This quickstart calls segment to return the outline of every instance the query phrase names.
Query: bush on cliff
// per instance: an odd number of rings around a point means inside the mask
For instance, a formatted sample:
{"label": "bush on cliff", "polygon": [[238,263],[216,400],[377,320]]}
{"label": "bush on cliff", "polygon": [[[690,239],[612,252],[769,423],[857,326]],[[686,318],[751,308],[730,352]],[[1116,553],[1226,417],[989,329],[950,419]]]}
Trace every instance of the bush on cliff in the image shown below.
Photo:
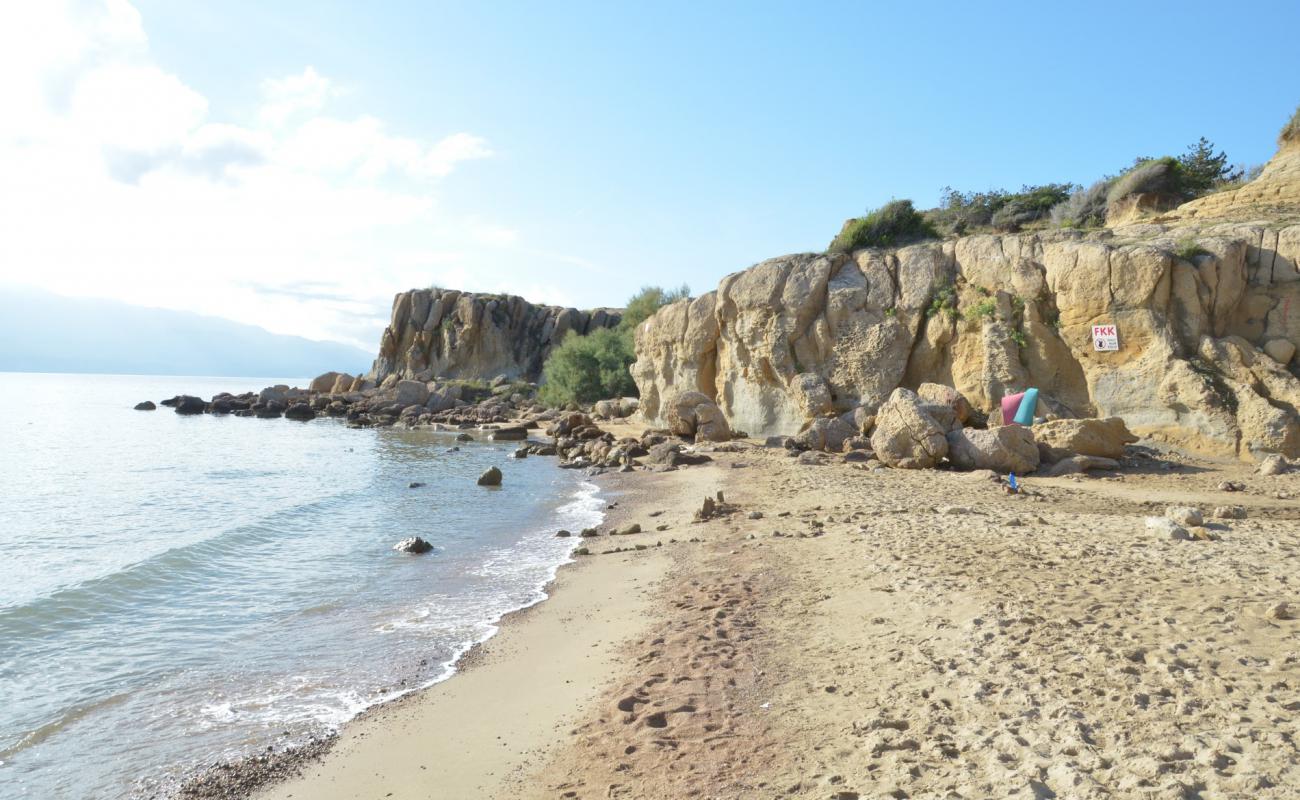
{"label": "bush on cliff", "polygon": [[938,234],[924,216],[915,210],[911,200],[894,200],[880,208],[869,212],[866,216],[848,220],[827,249],[831,253],[849,253],[867,247],[891,247],[931,238],[938,238]]}
{"label": "bush on cliff", "polygon": [[629,300],[618,327],[611,329],[598,329],[584,336],[569,334],[553,349],[544,365],[539,399],[546,405],[559,407],[574,403],[589,403],[604,399],[637,395],[637,389],[628,368],[635,360],[634,332],[637,326],[664,305],[689,297],[689,288],[684,285],[674,290],[665,290],[660,287],[644,287]]}
{"label": "bush on cliff", "polygon": [[1034,185],[1024,185],[1018,194],[996,189],[983,192],[960,192],[949,187],[944,188],[939,208],[925,212],[926,219],[937,229],[946,234],[964,235],[991,228],[1001,231],[1014,232],[1028,225],[1047,219],[1052,208],[1066,200],[1077,187],[1070,183]]}

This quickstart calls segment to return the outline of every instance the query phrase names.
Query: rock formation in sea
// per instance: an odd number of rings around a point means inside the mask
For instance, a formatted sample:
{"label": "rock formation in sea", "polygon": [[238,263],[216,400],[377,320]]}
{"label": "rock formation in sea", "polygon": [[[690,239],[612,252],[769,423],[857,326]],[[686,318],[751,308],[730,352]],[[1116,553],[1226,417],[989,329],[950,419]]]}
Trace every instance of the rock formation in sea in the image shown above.
{"label": "rock formation in sea", "polygon": [[[663,307],[637,329],[634,373],[647,423],[670,426],[678,396],[697,392],[717,405],[730,428],[756,436],[796,434],[820,418],[848,413],[875,414],[896,389],[935,383],[955,387],[982,413],[992,412],[1004,395],[1037,386],[1053,417],[1121,417],[1135,433],[1209,452],[1254,459],[1268,452],[1300,457],[1300,385],[1294,353],[1300,345],[1300,140],[1284,144],[1258,178],[1237,191],[1216,194],[1112,228],[1086,232],[1067,229],[930,241],[896,249],[865,249],[849,254],[800,254],[774,258],[723,278],[716,290]],[[1093,326],[1114,326],[1119,350],[1096,349]]]}
{"label": "rock formation in sea", "polygon": [[602,307],[590,311],[534,304],[518,296],[482,294],[434,288],[399,293],[394,300],[390,324],[382,334],[379,351],[369,378],[379,384],[391,375],[427,381],[435,377],[484,380],[503,375],[511,379],[535,381],[540,377],[543,363],[550,350],[569,330],[583,335],[600,328],[613,328],[621,320],[621,311]]}

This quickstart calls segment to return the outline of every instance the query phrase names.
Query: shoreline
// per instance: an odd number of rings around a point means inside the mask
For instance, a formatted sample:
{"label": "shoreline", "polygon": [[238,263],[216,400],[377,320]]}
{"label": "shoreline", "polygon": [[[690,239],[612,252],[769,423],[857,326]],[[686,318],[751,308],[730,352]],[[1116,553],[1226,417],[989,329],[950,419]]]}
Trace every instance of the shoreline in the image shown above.
{"label": "shoreline", "polygon": [[[177,800],[212,800],[222,798],[246,797],[292,779],[307,765],[327,755],[336,744],[345,729],[435,688],[482,663],[484,647],[509,627],[523,622],[529,614],[552,597],[567,570],[581,569],[585,558],[574,553],[587,540],[578,538],[575,530],[572,547],[565,560],[554,564],[547,579],[537,587],[538,596],[488,622],[488,631],[476,640],[458,649],[452,657],[444,661],[436,677],[411,687],[389,692],[361,710],[334,729],[280,749],[246,755],[230,761],[219,761],[184,779],[173,789],[149,793],[150,800],[173,798]],[[597,479],[610,477],[610,472],[584,478],[570,499],[575,502],[585,495],[601,500],[600,520],[594,525],[606,526],[612,516],[609,501],[619,496],[619,491],[599,484]],[[595,489],[589,492],[582,489],[582,483],[591,484]]]}
{"label": "shoreline", "polygon": [[[495,625],[495,632],[460,654],[446,678],[370,707],[342,725],[326,746],[299,753],[287,751],[277,769],[252,776],[257,782],[239,782],[239,794],[188,794],[183,799],[246,796],[271,800],[286,798],[370,797],[375,779],[399,787],[420,781],[441,756],[455,756],[462,780],[442,783],[447,797],[495,797],[503,781],[526,767],[529,754],[548,744],[555,719],[563,716],[566,703],[577,709],[590,702],[603,672],[618,646],[633,632],[637,619],[648,615],[647,589],[665,576],[672,560],[652,548],[635,552],[637,564],[579,555],[560,565],[538,601],[505,614]],[[613,529],[632,517],[643,517],[659,500],[658,483],[646,473],[625,475],[609,472],[591,478],[608,504],[600,528]],[[475,728],[441,744],[442,753],[418,750],[429,763],[412,766],[412,748],[403,747],[406,729],[438,716],[450,716]],[[525,686],[538,708],[520,710],[517,703],[498,703],[484,709],[485,695],[510,685]],[[550,661],[550,671],[521,664],[521,655],[545,648],[564,647],[569,657]],[[359,774],[356,765],[368,763],[382,752],[385,762],[408,765],[383,777]],[[503,754],[500,730],[516,736],[514,744]],[[591,595],[603,593],[606,602],[594,610],[586,604]],[[610,539],[606,534],[594,539],[578,539],[574,549]],[[534,731],[520,729],[519,715],[540,724]],[[543,672],[551,684],[549,694],[535,690]],[[587,624],[576,628],[572,622],[583,617]],[[640,593],[625,592],[629,585],[640,588]],[[469,681],[486,686],[465,686]]]}

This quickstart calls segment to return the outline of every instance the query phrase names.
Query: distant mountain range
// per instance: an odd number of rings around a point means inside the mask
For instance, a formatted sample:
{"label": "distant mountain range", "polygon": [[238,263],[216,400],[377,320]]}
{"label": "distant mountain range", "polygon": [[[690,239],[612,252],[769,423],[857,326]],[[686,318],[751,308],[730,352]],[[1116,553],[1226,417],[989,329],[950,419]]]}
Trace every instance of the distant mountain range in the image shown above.
{"label": "distant mountain range", "polygon": [[26,288],[0,287],[0,371],[270,377],[312,376],[331,370],[355,373],[368,371],[374,355],[354,346],[271,333],[261,328],[193,313],[142,307],[103,299],[74,298]]}

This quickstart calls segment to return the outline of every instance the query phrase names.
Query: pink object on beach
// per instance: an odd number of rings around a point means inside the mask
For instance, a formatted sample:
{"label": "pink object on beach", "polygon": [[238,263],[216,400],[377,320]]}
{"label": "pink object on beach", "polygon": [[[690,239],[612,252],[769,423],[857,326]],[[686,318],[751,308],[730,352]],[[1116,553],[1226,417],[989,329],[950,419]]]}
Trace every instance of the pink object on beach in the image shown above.
{"label": "pink object on beach", "polygon": [[1024,392],[1020,392],[1012,395],[1004,396],[1001,401],[1001,408],[1004,425],[1012,424],[1019,408],[1020,403],[1024,396]]}

